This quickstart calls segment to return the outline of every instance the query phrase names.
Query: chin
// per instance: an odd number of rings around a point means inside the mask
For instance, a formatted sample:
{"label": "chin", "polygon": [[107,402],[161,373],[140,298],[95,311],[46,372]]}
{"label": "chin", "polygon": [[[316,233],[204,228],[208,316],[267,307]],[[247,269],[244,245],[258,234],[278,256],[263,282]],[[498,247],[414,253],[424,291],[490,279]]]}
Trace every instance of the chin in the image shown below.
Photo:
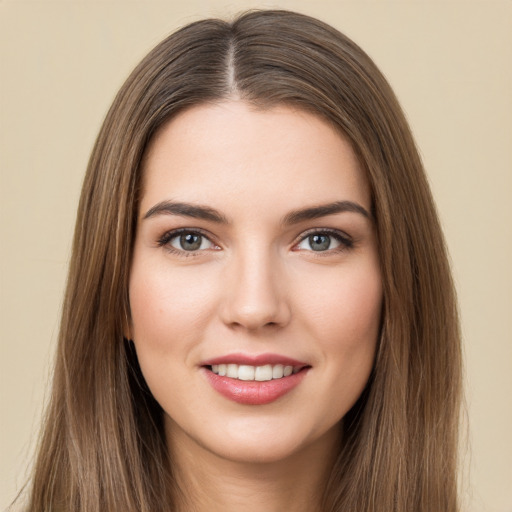
{"label": "chin", "polygon": [[235,429],[226,427],[216,430],[210,430],[208,434],[194,439],[189,439],[192,443],[205,449],[213,456],[228,461],[243,464],[274,464],[304,457],[307,459],[320,452],[332,455],[334,447],[338,444],[340,436],[339,422],[328,430],[315,432],[305,429],[294,432],[290,425],[278,425],[265,421],[262,425],[246,422],[245,426],[237,425]]}
{"label": "chin", "polygon": [[278,438],[277,440],[266,440],[254,439],[250,441],[230,442],[223,446],[214,447],[218,450],[217,455],[226,460],[243,464],[274,464],[286,460],[300,452],[301,448],[300,444],[295,443]]}

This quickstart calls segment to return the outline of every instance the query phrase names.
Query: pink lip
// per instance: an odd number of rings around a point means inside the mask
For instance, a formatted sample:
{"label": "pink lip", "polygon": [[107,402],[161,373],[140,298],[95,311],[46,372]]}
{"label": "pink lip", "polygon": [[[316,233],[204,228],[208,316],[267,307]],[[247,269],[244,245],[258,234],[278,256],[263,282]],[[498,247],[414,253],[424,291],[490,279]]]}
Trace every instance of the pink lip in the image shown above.
{"label": "pink lip", "polygon": [[207,360],[201,363],[201,366],[208,366],[220,364],[232,364],[256,366],[261,366],[269,364],[274,365],[281,364],[285,366],[303,367],[308,366],[308,364],[288,357],[269,353],[270,354],[249,355],[238,353],[234,353]]}
{"label": "pink lip", "polygon": [[271,403],[292,390],[299,384],[307,373],[307,369],[283,378],[267,381],[244,381],[223,376],[218,375],[203,367],[206,377],[213,388],[226,398],[238,403],[248,405],[262,405]]}
{"label": "pink lip", "polygon": [[[265,354],[254,356],[239,354],[230,354],[205,361],[202,365],[202,370],[211,386],[224,397],[234,402],[246,405],[262,405],[271,403],[291,391],[298,386],[310,368],[306,363],[276,354]],[[244,381],[214,374],[208,367],[213,364],[232,364],[256,366],[281,364],[287,366],[301,367],[300,371],[289,376],[268,381]]]}

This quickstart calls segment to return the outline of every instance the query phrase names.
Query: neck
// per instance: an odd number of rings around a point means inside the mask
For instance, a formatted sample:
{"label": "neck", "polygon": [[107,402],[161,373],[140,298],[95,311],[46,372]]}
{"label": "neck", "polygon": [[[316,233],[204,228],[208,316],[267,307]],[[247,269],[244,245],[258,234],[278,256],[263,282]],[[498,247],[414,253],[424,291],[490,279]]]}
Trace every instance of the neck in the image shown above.
{"label": "neck", "polygon": [[286,509],[296,512],[320,512],[323,492],[337,452],[339,440],[338,430],[330,432],[310,445],[282,460],[265,462],[235,461],[221,457],[199,446],[183,432],[167,429],[170,452],[178,489],[177,504],[177,512],[233,512],[242,510],[246,512],[281,512]]}

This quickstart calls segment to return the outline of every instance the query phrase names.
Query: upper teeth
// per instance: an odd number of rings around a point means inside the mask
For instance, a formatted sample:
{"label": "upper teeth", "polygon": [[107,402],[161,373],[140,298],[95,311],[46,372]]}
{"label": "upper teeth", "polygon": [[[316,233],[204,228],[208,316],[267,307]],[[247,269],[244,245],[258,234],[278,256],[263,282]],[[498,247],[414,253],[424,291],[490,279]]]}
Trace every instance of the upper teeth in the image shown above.
{"label": "upper teeth", "polygon": [[212,372],[221,376],[225,376],[236,379],[247,381],[267,381],[289,376],[293,373],[297,373],[300,369],[292,366],[285,366],[280,364],[274,365],[255,366],[232,364],[220,364],[218,365],[212,365],[211,368]]}

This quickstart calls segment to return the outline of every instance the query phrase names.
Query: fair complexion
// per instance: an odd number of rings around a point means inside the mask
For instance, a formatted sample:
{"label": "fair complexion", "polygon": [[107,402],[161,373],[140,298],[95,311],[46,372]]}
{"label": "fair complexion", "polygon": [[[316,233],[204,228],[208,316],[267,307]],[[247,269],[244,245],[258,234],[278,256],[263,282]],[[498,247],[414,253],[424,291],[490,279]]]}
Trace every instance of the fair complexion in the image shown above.
{"label": "fair complexion", "polygon": [[181,510],[214,511],[317,511],[324,484],[340,442],[340,421],[361,394],[371,372],[380,323],[382,289],[368,184],[348,141],[319,117],[284,106],[261,110],[237,99],[192,107],[168,122],[154,137],[145,156],[143,188],[130,279],[131,332],[146,383],[164,411],[169,450],[185,500]]}

